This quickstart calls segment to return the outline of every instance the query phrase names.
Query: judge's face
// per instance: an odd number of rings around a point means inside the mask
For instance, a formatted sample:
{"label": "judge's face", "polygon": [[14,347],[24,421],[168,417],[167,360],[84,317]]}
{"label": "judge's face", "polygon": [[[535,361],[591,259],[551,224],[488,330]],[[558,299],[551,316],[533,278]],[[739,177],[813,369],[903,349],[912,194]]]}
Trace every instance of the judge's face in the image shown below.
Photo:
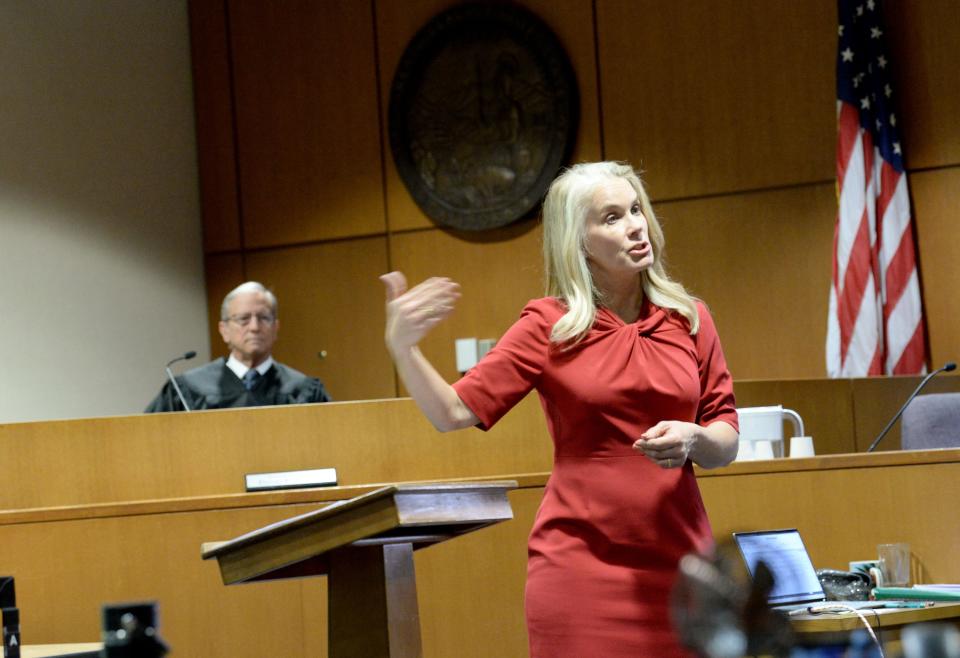
{"label": "judge's face", "polygon": [[654,256],[649,238],[647,221],[642,211],[637,193],[626,179],[617,178],[603,183],[596,188],[586,220],[585,244],[588,262],[597,283],[612,283],[632,277],[653,265]]}
{"label": "judge's face", "polygon": [[272,308],[268,300],[262,293],[255,292],[238,295],[228,305],[228,319],[219,323],[219,330],[224,341],[229,346],[232,356],[251,367],[256,366],[269,356],[278,333],[278,320],[274,317]]}

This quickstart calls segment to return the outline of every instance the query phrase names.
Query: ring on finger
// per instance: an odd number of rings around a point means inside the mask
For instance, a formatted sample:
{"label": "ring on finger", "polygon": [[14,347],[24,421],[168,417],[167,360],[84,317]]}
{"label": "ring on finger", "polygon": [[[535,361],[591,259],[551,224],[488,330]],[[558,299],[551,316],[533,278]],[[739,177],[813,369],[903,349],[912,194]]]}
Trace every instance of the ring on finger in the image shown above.
{"label": "ring on finger", "polygon": [[667,466],[668,468],[672,468],[673,466],[673,462],[672,458],[668,458],[667,461]]}

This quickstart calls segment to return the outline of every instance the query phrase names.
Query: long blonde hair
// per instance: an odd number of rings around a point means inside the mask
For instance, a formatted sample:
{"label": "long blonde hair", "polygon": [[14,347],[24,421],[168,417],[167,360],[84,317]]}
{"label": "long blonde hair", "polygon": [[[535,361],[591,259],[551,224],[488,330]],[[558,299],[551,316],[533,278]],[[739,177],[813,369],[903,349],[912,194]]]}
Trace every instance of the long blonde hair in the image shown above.
{"label": "long blonde hair", "polygon": [[602,292],[596,288],[586,257],[585,236],[586,221],[596,188],[602,183],[618,178],[626,180],[637,193],[647,224],[654,259],[651,267],[639,273],[644,296],[657,306],[675,311],[688,320],[691,336],[699,330],[699,318],[694,299],[679,282],[673,281],[666,272],[664,265],[664,235],[639,177],[630,165],[611,161],[577,164],[564,171],[550,186],[543,205],[544,238],[543,247],[547,295],[557,297],[566,304],[567,311],[552,329],[551,342],[574,345],[586,335],[594,323],[597,305],[603,301]]}

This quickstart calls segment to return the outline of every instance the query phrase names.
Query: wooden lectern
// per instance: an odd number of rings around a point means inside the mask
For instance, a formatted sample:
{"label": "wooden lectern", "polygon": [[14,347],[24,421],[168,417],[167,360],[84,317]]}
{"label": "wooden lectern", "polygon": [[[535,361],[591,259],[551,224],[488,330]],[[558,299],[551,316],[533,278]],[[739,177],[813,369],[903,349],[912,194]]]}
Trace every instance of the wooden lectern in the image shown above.
{"label": "wooden lectern", "polygon": [[513,517],[507,493],[518,486],[514,481],[500,482],[386,486],[364,495],[272,524],[226,542],[203,543],[202,558],[217,558],[224,585],[305,576],[328,575],[329,608],[329,658],[414,658],[423,656],[412,551]]}

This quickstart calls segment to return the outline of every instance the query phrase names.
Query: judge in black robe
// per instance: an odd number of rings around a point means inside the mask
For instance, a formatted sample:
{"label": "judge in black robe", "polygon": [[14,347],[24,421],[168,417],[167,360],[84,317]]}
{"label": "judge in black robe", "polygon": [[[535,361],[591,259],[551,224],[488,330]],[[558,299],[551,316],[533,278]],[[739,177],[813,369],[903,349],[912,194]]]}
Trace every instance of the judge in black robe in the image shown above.
{"label": "judge in black robe", "polygon": [[[320,381],[273,360],[271,350],[278,334],[277,303],[274,294],[257,282],[247,282],[237,287],[226,296],[222,304],[219,330],[230,351],[229,359],[220,358],[206,365],[188,371],[174,378],[190,410],[325,402],[331,399]],[[146,413],[185,410],[174,386],[169,381],[146,409]]]}
{"label": "judge in black robe", "polygon": [[[319,379],[307,376],[294,369],[274,361],[271,366],[248,391],[241,380],[226,364],[226,359],[222,358],[186,372],[175,378],[191,410],[326,402],[331,400]],[[173,386],[168,382],[146,409],[147,413],[183,410],[183,406]]]}

